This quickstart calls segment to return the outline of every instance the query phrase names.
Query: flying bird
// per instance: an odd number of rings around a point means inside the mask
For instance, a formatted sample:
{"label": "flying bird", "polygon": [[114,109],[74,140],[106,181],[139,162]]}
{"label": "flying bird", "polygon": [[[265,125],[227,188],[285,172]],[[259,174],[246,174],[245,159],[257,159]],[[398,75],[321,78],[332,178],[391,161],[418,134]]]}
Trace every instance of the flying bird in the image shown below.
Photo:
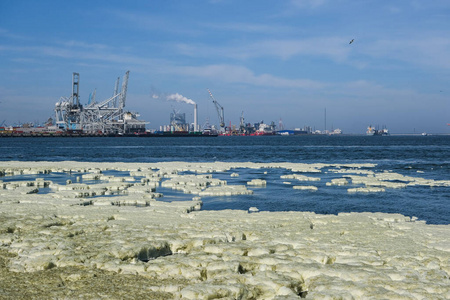
{"label": "flying bird", "polygon": [[353,39],[348,43],[351,44],[354,42],[354,39]]}

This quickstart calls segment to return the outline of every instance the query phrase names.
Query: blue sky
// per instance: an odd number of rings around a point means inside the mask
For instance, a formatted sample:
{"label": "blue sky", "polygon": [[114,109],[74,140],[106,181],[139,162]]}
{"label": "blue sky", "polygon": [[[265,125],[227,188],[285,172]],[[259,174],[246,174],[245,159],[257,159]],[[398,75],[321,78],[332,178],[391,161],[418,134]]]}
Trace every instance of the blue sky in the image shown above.
{"label": "blue sky", "polygon": [[258,1],[254,0],[126,1],[13,1],[1,0],[0,5],[0,123],[42,122],[53,115],[54,104],[63,96],[71,96],[72,72],[79,72],[81,103],[88,103],[89,94],[96,88],[98,101],[112,96],[116,78],[130,70],[126,109],[140,113],[140,118],[150,122],[148,129],[169,123],[170,113],[175,109],[186,114],[188,121],[193,121],[193,105],[156,98],[151,95],[168,95],[177,93],[198,103],[199,121],[202,125],[207,118],[218,125],[217,114],[206,89],[210,89],[217,101],[224,107],[226,124],[238,124],[242,111],[246,122],[281,122],[288,128],[308,126],[324,130],[324,108],[327,112],[327,129],[340,128],[346,133],[364,133],[368,125],[386,125],[392,133],[450,133],[450,59],[450,2],[446,0],[421,1],[405,0],[286,0]]}

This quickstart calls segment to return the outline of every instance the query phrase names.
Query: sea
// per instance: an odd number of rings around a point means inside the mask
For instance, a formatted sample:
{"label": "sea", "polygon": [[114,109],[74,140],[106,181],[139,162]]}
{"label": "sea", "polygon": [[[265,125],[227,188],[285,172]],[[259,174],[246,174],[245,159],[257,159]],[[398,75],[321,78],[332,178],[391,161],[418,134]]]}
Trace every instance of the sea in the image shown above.
{"label": "sea", "polygon": [[[377,165],[369,169],[378,173],[387,171],[414,177],[437,180],[450,180],[450,135],[402,136],[299,135],[301,136],[230,136],[208,137],[129,137],[19,138],[0,138],[0,168],[3,161],[72,161],[95,162],[165,162],[174,161],[197,162],[252,162],[265,163],[290,162],[294,163],[355,164],[369,163]],[[215,210],[234,209],[247,210],[251,207],[255,207],[262,211],[310,211],[319,214],[337,214],[343,212],[373,212],[398,213],[423,220],[430,224],[450,224],[450,186],[412,186],[396,189],[387,189],[383,192],[369,193],[349,193],[348,189],[360,186],[351,184],[344,186],[327,186],[326,183],[343,176],[325,168],[320,173],[302,174],[313,177],[319,177],[320,181],[306,183],[318,187],[318,191],[296,190],[291,187],[300,183],[280,178],[293,172],[285,169],[269,169],[243,169],[212,173],[214,178],[226,180],[228,185],[242,185],[253,179],[264,179],[268,184],[264,187],[247,187],[255,192],[251,195],[208,197],[202,197],[203,205],[202,210]],[[161,187],[156,191],[165,194],[161,201],[182,201],[191,200],[193,196]],[[71,174],[49,174],[49,179],[63,183]],[[3,176],[0,180],[24,180],[23,176]],[[237,172],[239,177],[230,177],[232,172]]]}

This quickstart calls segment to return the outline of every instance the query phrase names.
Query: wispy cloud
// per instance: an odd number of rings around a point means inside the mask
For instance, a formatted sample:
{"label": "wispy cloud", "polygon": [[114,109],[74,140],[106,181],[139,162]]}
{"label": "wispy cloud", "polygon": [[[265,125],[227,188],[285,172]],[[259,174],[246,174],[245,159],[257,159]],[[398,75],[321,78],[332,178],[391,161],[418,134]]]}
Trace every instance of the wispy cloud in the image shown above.
{"label": "wispy cloud", "polygon": [[9,39],[20,40],[32,40],[33,38],[21,35],[20,35],[13,33],[6,29],[2,28],[0,28],[0,37],[11,38]]}
{"label": "wispy cloud", "polygon": [[138,11],[127,11],[109,10],[108,13],[122,22],[125,22],[129,24],[135,29],[143,30],[147,31],[168,32],[173,34],[182,35],[199,35],[203,32],[199,29],[195,29],[192,23],[188,26],[183,26],[184,23],[177,19],[173,20],[168,18],[162,17],[156,14],[147,13],[143,13]]}
{"label": "wispy cloud", "polygon": [[176,45],[181,54],[202,57],[225,57],[237,59],[251,59],[263,57],[271,57],[286,60],[298,56],[324,57],[336,61],[341,62],[347,58],[351,50],[348,46],[348,39],[344,37],[320,37],[316,38],[296,39],[269,39],[252,42],[244,45],[233,44],[233,45],[220,46],[197,44],[185,44],[181,43]]}
{"label": "wispy cloud", "polygon": [[317,89],[323,87],[324,83],[319,82],[307,79],[292,79],[279,77],[269,74],[256,74],[251,70],[243,66],[219,64],[202,66],[177,66],[174,62],[141,57],[127,54],[121,54],[111,53],[107,51],[91,51],[80,49],[45,46],[35,46],[33,47],[9,47],[8,50],[18,52],[25,52],[48,56],[50,58],[55,57],[71,59],[77,58],[81,64],[84,61],[98,61],[111,62],[121,64],[126,64],[130,67],[133,66],[139,69],[147,69],[151,66],[153,71],[163,74],[168,74],[190,76],[194,76],[204,78],[216,78],[219,80],[230,83],[238,83],[270,87],[286,87],[308,89]]}
{"label": "wispy cloud", "polygon": [[121,64],[135,65],[137,66],[141,65],[150,66],[148,65],[157,66],[163,64],[166,60],[158,59],[154,59],[136,56],[131,55],[106,46],[93,47],[71,47],[62,45],[60,46],[54,46],[50,45],[46,46],[0,46],[0,51],[6,51],[16,54],[20,53],[20,60],[31,60],[38,55],[42,63],[45,57],[51,59],[55,58],[74,59],[79,63],[92,61],[99,62],[111,62]]}
{"label": "wispy cloud", "polygon": [[319,7],[323,5],[328,1],[326,0],[291,0],[290,2],[292,6],[299,8],[315,8]]}
{"label": "wispy cloud", "polygon": [[107,45],[95,43],[88,43],[81,41],[73,40],[69,40],[71,41],[65,41],[61,42],[61,44],[67,47],[75,47],[85,49],[104,50],[109,48]]}
{"label": "wispy cloud", "polygon": [[380,39],[362,47],[361,52],[371,57],[380,59],[381,58],[388,59],[399,62],[406,62],[413,65],[445,69],[450,70],[450,41],[447,37],[450,33],[444,33],[431,36],[398,39]]}
{"label": "wispy cloud", "polygon": [[268,40],[259,42],[252,45],[250,51],[266,55],[278,57],[285,60],[297,55],[318,56],[326,57],[336,61],[342,61],[347,57],[350,51],[348,45],[347,39],[342,37],[320,37],[315,38],[292,40]]}
{"label": "wispy cloud", "polygon": [[173,71],[175,71],[184,75],[201,77],[206,78],[215,78],[221,81],[229,83],[240,83],[258,86],[273,87],[281,88],[285,87],[307,89],[318,89],[323,87],[326,85],[320,82],[307,79],[291,79],[278,77],[268,74],[263,74],[257,75],[252,71],[246,67],[233,65],[209,65],[207,66],[192,66],[180,67]]}
{"label": "wispy cloud", "polygon": [[345,94],[354,98],[361,102],[373,102],[376,106],[377,102],[378,104],[382,101],[394,102],[399,99],[405,99],[406,96],[409,99],[416,96],[417,92],[413,90],[409,89],[396,89],[388,88],[383,85],[376,82],[365,80],[357,80],[343,83],[336,85],[331,90],[341,94]]}
{"label": "wispy cloud", "polygon": [[264,24],[253,23],[239,22],[231,22],[229,23],[206,23],[202,24],[203,28],[210,30],[210,29],[236,32],[253,33],[261,33],[266,35],[269,34],[278,34],[283,33],[292,32],[299,29],[289,26],[282,25],[278,25],[270,24],[272,25]]}

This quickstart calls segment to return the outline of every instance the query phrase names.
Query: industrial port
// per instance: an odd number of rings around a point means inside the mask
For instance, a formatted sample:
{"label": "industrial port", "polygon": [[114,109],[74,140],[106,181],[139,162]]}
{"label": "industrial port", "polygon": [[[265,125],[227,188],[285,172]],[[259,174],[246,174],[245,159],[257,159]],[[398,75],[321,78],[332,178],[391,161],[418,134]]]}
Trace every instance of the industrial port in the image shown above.
{"label": "industrial port", "polygon": [[[121,85],[119,76],[115,82],[113,96],[101,101],[96,101],[96,91],[90,94],[87,104],[82,104],[80,100],[80,74],[75,72],[72,75],[72,91],[70,97],[61,97],[54,107],[54,118],[50,117],[44,125],[39,126],[29,123],[16,126],[5,126],[5,120],[0,126],[0,137],[114,137],[189,137],[244,136],[281,135],[324,134],[341,134],[342,132],[338,129],[330,131],[317,131],[308,126],[291,130],[285,129],[280,119],[277,126],[273,121],[267,124],[262,121],[255,123],[246,123],[242,112],[239,125],[225,125],[224,108],[215,98],[209,88],[207,91],[217,113],[218,125],[210,124],[209,117],[203,126],[199,126],[197,104],[188,98],[189,103],[194,105],[194,119],[192,123],[188,122],[185,113],[175,110],[170,115],[170,124],[161,126],[158,130],[145,128],[150,123],[139,119],[140,114],[125,109],[128,83],[130,70],[124,74]],[[175,96],[183,97],[177,93]]]}

